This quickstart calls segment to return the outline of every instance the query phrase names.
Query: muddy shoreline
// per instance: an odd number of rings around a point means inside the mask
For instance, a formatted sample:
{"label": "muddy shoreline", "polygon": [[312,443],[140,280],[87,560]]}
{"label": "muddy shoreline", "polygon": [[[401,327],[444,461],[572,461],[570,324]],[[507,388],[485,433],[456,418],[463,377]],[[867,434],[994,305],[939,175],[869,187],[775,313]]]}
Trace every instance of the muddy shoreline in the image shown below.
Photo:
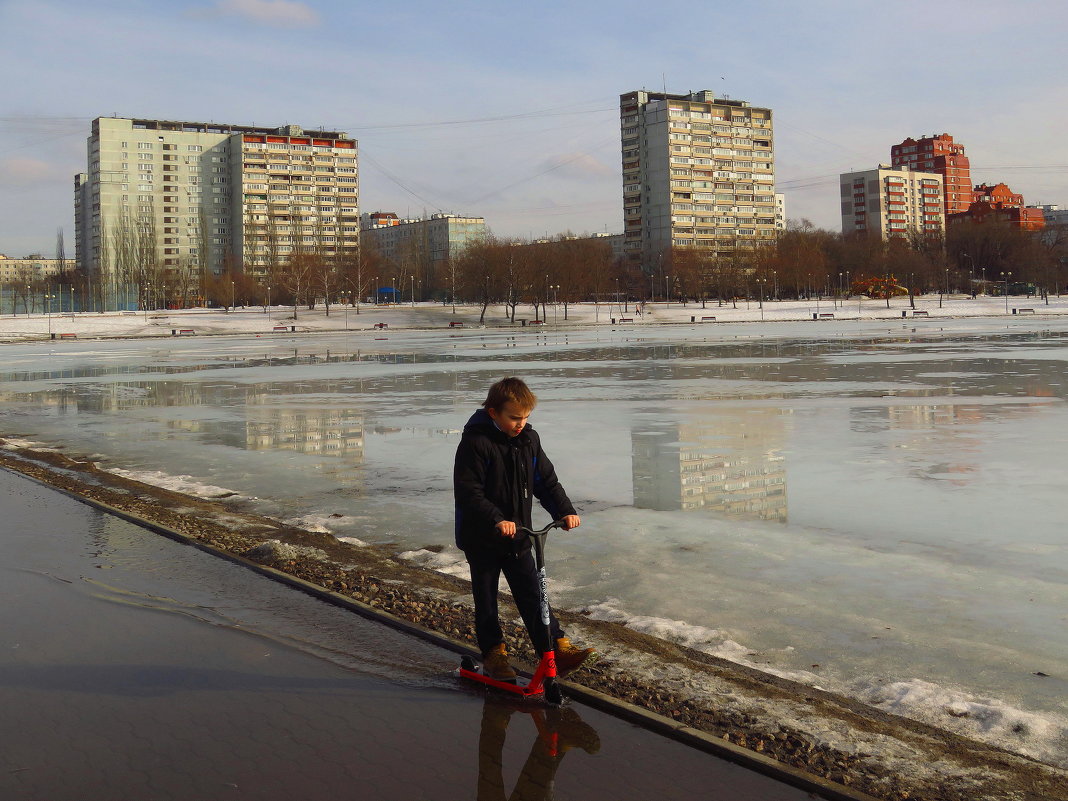
{"label": "muddy shoreline", "polygon": [[[561,609],[560,620],[578,641],[595,644],[604,656],[594,665],[567,678],[569,682],[603,693],[822,778],[880,799],[936,801],[1049,801],[1068,800],[1068,772],[910,720],[890,715],[845,698],[779,678],[611,624]],[[332,535],[299,529],[252,513],[239,501],[198,499],[101,471],[92,461],[49,450],[32,450],[4,443],[0,465],[65,491],[123,511],[210,546],[278,570],[462,642],[474,645],[467,582],[424,569],[400,559],[387,545],[354,546],[337,541]],[[506,626],[510,651],[529,664],[534,658],[521,625]],[[503,614],[515,619],[514,610],[502,605]]]}

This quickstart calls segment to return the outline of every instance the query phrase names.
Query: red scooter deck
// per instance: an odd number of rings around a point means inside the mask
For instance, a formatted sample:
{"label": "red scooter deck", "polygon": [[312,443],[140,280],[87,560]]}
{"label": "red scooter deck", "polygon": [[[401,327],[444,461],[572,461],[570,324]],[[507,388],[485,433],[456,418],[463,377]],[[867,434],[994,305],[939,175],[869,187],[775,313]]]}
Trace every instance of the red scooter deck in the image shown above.
{"label": "red scooter deck", "polygon": [[[484,674],[473,658],[467,655],[462,658],[459,673],[461,677],[478,682],[499,690],[526,698],[543,697],[546,703],[558,705],[564,701],[557,679],[557,671],[554,650],[547,650],[542,655],[537,668],[529,681],[525,683],[519,681],[511,682],[498,680]],[[531,537],[534,545],[535,564],[539,575],[539,584],[541,599],[541,617],[547,631],[549,626],[549,608],[546,587],[546,577],[544,561],[544,539],[549,530],[563,526],[563,521],[556,520],[537,532],[523,527],[518,529]]]}
{"label": "red scooter deck", "polygon": [[519,695],[525,698],[531,698],[544,695],[547,702],[557,704],[561,702],[562,698],[556,680],[555,651],[547,651],[543,655],[535,672],[528,682],[517,681],[511,682],[498,680],[484,674],[472,658],[467,655],[461,660],[460,677],[473,680],[502,691]]}

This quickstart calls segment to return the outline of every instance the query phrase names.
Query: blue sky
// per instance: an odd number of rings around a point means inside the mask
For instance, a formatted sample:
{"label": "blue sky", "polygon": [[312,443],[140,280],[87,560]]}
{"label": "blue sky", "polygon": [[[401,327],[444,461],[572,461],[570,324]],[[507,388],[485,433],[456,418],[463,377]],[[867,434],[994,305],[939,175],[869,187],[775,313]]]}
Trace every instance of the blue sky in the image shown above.
{"label": "blue sky", "polygon": [[112,115],[272,126],[290,124],[346,131],[360,140],[362,210],[416,215],[438,211],[483,215],[494,232],[507,237],[622,230],[617,96],[633,89],[708,90],[774,109],[777,181],[787,196],[787,215],[839,230],[837,174],[888,161],[890,146],[909,136],[949,132],[968,149],[975,182],[1004,180],[1030,203],[1068,203],[1068,86],[1062,61],[1068,34],[1068,4],[1062,0],[843,2],[836,0],[720,2],[562,2],[518,3],[328,0],[173,0],[166,2],[35,0],[0,0],[0,253],[54,252],[57,227],[64,227],[68,254],[73,251],[72,176],[86,167],[85,142],[92,117]]}

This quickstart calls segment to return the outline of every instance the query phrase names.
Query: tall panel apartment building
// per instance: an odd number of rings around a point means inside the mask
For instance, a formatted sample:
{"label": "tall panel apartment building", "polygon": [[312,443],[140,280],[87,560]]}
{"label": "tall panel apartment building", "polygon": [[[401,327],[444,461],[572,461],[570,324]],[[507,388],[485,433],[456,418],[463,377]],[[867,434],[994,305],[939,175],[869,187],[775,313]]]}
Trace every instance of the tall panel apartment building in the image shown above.
{"label": "tall panel apartment building", "polygon": [[879,236],[884,239],[918,233],[928,236],[944,236],[943,191],[942,176],[936,173],[915,172],[907,168],[896,169],[884,164],[873,170],[841,174],[840,179],[842,226],[843,233],[848,235],[862,233]]}
{"label": "tall panel apartment building", "polygon": [[75,178],[76,249],[79,266],[118,293],[143,281],[240,271],[265,279],[273,265],[284,264],[294,253],[313,252],[328,256],[358,253],[359,236],[357,142],[341,132],[305,131],[298,127],[262,128],[224,124],[120,118],[97,118],[88,141],[88,172]]}
{"label": "tall panel apartment building", "polygon": [[651,272],[665,252],[672,247],[700,248],[725,258],[772,241],[776,238],[772,111],[741,101],[715,97],[711,90],[678,95],[640,90],[621,95],[620,102],[623,177],[624,247],[629,259]]}
{"label": "tall panel apartment building", "polygon": [[942,176],[944,191],[944,215],[966,212],[973,201],[969,159],[964,153],[964,145],[954,142],[952,135],[943,133],[917,139],[909,138],[891,148],[891,167],[905,167],[919,172],[936,173]]}

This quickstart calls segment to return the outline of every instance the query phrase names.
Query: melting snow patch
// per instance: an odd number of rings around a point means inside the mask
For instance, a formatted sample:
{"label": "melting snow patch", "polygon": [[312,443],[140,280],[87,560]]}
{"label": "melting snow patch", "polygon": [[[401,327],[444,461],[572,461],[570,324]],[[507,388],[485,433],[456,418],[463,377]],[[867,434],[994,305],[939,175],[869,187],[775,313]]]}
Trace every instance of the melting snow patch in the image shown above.
{"label": "melting snow patch", "polygon": [[107,472],[146,484],[192,496],[210,499],[217,499],[234,497],[239,494],[228,489],[199,482],[189,475],[171,475],[158,471],[134,471],[117,468],[108,468]]}
{"label": "melting snow patch", "polygon": [[419,549],[400,553],[398,557],[412,562],[422,567],[447,575],[468,576],[468,570],[465,558],[459,553],[443,552],[439,553],[425,549]]}
{"label": "melting snow patch", "polygon": [[57,448],[50,447],[38,442],[11,437],[4,437],[2,448],[9,450],[15,450],[28,449],[43,452],[58,452]]}
{"label": "melting snow patch", "polygon": [[301,558],[308,558],[320,561],[328,561],[327,555],[323,550],[308,546],[302,546],[283,543],[278,540],[268,540],[248,550],[246,554],[249,557],[258,561],[291,561]]}
{"label": "melting snow patch", "polygon": [[880,709],[999,746],[1056,765],[1066,765],[1063,745],[1068,736],[1068,722],[1017,709],[997,699],[982,699],[961,691],[950,689],[918,679],[881,685],[855,688],[854,693],[858,698]]}
{"label": "melting snow patch", "polygon": [[342,536],[344,537],[337,537],[338,541],[347,544],[357,547],[367,547],[367,543],[355,537]]}

